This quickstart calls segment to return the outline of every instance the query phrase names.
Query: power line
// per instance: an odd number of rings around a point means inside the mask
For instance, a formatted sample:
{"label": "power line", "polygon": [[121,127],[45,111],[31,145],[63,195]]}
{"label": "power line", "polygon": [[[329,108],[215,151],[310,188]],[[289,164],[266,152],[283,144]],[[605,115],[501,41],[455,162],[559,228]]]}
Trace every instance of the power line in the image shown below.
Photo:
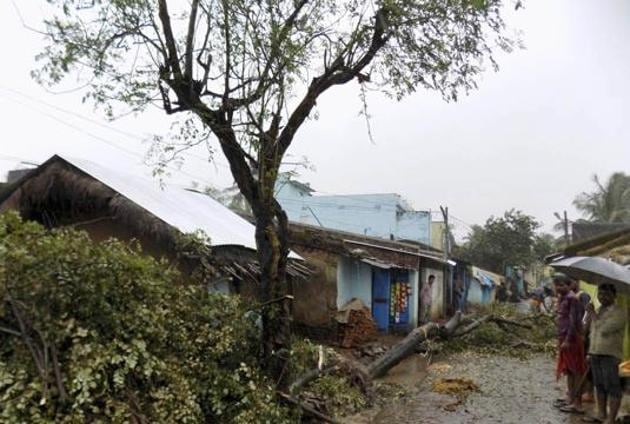
{"label": "power line", "polygon": [[[52,114],[33,106],[17,100],[16,99],[8,98],[11,101],[31,109],[59,123],[75,130],[90,137],[95,140],[99,141],[106,144],[131,156],[144,160],[144,156],[141,154],[132,150],[120,146],[114,142],[84,129],[78,126],[68,122]],[[203,178],[198,176],[174,167],[170,165],[165,165],[165,168],[197,180],[205,181],[205,177]]]}
{"label": "power line", "polygon": [[[78,113],[58,106],[34,97],[15,89],[0,85],[0,89],[11,93],[53,109],[59,112],[64,113],[106,129],[110,130],[120,135],[136,140],[144,142],[148,140],[149,136],[144,136],[120,129],[112,125],[104,123],[98,120],[82,115]],[[205,162],[209,162],[208,158],[198,155],[188,151],[182,151],[181,155],[196,159]],[[228,166],[220,163],[214,162],[214,164],[228,169]],[[8,99],[15,100],[10,98]]]}
{"label": "power line", "polygon": [[450,213],[450,217],[454,219],[456,221],[462,224],[471,229],[473,229],[474,224],[470,224],[460,218],[455,216],[451,214]]}

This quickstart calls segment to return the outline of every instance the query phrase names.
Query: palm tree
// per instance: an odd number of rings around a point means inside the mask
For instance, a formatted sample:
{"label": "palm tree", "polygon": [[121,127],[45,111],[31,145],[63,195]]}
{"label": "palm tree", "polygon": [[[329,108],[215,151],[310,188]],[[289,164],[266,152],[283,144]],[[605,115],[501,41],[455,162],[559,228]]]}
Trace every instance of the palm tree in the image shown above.
{"label": "palm tree", "polygon": [[593,180],[596,186],[596,190],[592,192],[584,192],[577,196],[573,203],[577,209],[583,213],[590,222],[605,223],[615,223],[630,222],[630,176],[622,172],[618,172],[611,175],[606,183],[602,184],[597,175],[593,175]]}

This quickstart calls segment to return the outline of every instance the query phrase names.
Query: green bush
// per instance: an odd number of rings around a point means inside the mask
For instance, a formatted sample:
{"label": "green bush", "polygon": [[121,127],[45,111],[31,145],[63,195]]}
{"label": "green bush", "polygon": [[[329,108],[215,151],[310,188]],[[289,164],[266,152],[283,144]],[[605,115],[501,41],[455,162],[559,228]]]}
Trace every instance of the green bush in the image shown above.
{"label": "green bush", "polygon": [[14,213],[0,215],[0,404],[0,421],[11,423],[75,423],[92,422],[183,423],[216,422],[229,423],[290,422],[292,417],[276,403],[272,386],[258,369],[255,328],[244,316],[245,310],[237,298],[208,293],[201,284],[183,284],[176,269],[141,254],[139,247],[112,241],[93,243],[85,233],[67,229],[49,231],[37,224],[23,221]]}

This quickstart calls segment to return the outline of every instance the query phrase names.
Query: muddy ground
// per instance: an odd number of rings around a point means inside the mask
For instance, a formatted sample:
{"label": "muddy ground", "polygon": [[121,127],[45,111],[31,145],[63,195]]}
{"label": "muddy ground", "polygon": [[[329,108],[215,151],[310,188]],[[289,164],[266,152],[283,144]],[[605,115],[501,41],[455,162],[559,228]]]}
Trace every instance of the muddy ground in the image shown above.
{"label": "muddy ground", "polygon": [[[562,395],[562,386],[555,381],[554,359],[548,354],[538,354],[524,360],[510,357],[486,356],[467,352],[453,355],[442,361],[435,360],[427,368],[427,361],[419,355],[409,358],[392,370],[384,381],[404,385],[406,394],[402,398],[390,400],[352,417],[348,417],[341,422],[352,424],[383,423],[440,423],[465,424],[472,423],[495,424],[517,423],[552,424],[575,423],[581,422],[580,417],[568,415],[557,410],[551,404],[553,400]],[[434,393],[431,388],[434,380],[440,378],[465,378],[473,380],[479,387],[480,392],[471,394],[460,403],[453,396]]]}

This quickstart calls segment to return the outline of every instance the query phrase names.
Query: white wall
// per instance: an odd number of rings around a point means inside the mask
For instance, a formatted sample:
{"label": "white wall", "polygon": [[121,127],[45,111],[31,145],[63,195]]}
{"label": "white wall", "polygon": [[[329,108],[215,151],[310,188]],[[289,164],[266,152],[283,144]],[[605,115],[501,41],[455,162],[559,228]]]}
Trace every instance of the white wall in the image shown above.
{"label": "white wall", "polygon": [[411,286],[411,296],[409,300],[410,308],[410,324],[413,328],[417,327],[419,322],[420,312],[418,307],[419,303],[420,289],[420,283],[419,272],[414,270],[409,270],[409,283]]}

